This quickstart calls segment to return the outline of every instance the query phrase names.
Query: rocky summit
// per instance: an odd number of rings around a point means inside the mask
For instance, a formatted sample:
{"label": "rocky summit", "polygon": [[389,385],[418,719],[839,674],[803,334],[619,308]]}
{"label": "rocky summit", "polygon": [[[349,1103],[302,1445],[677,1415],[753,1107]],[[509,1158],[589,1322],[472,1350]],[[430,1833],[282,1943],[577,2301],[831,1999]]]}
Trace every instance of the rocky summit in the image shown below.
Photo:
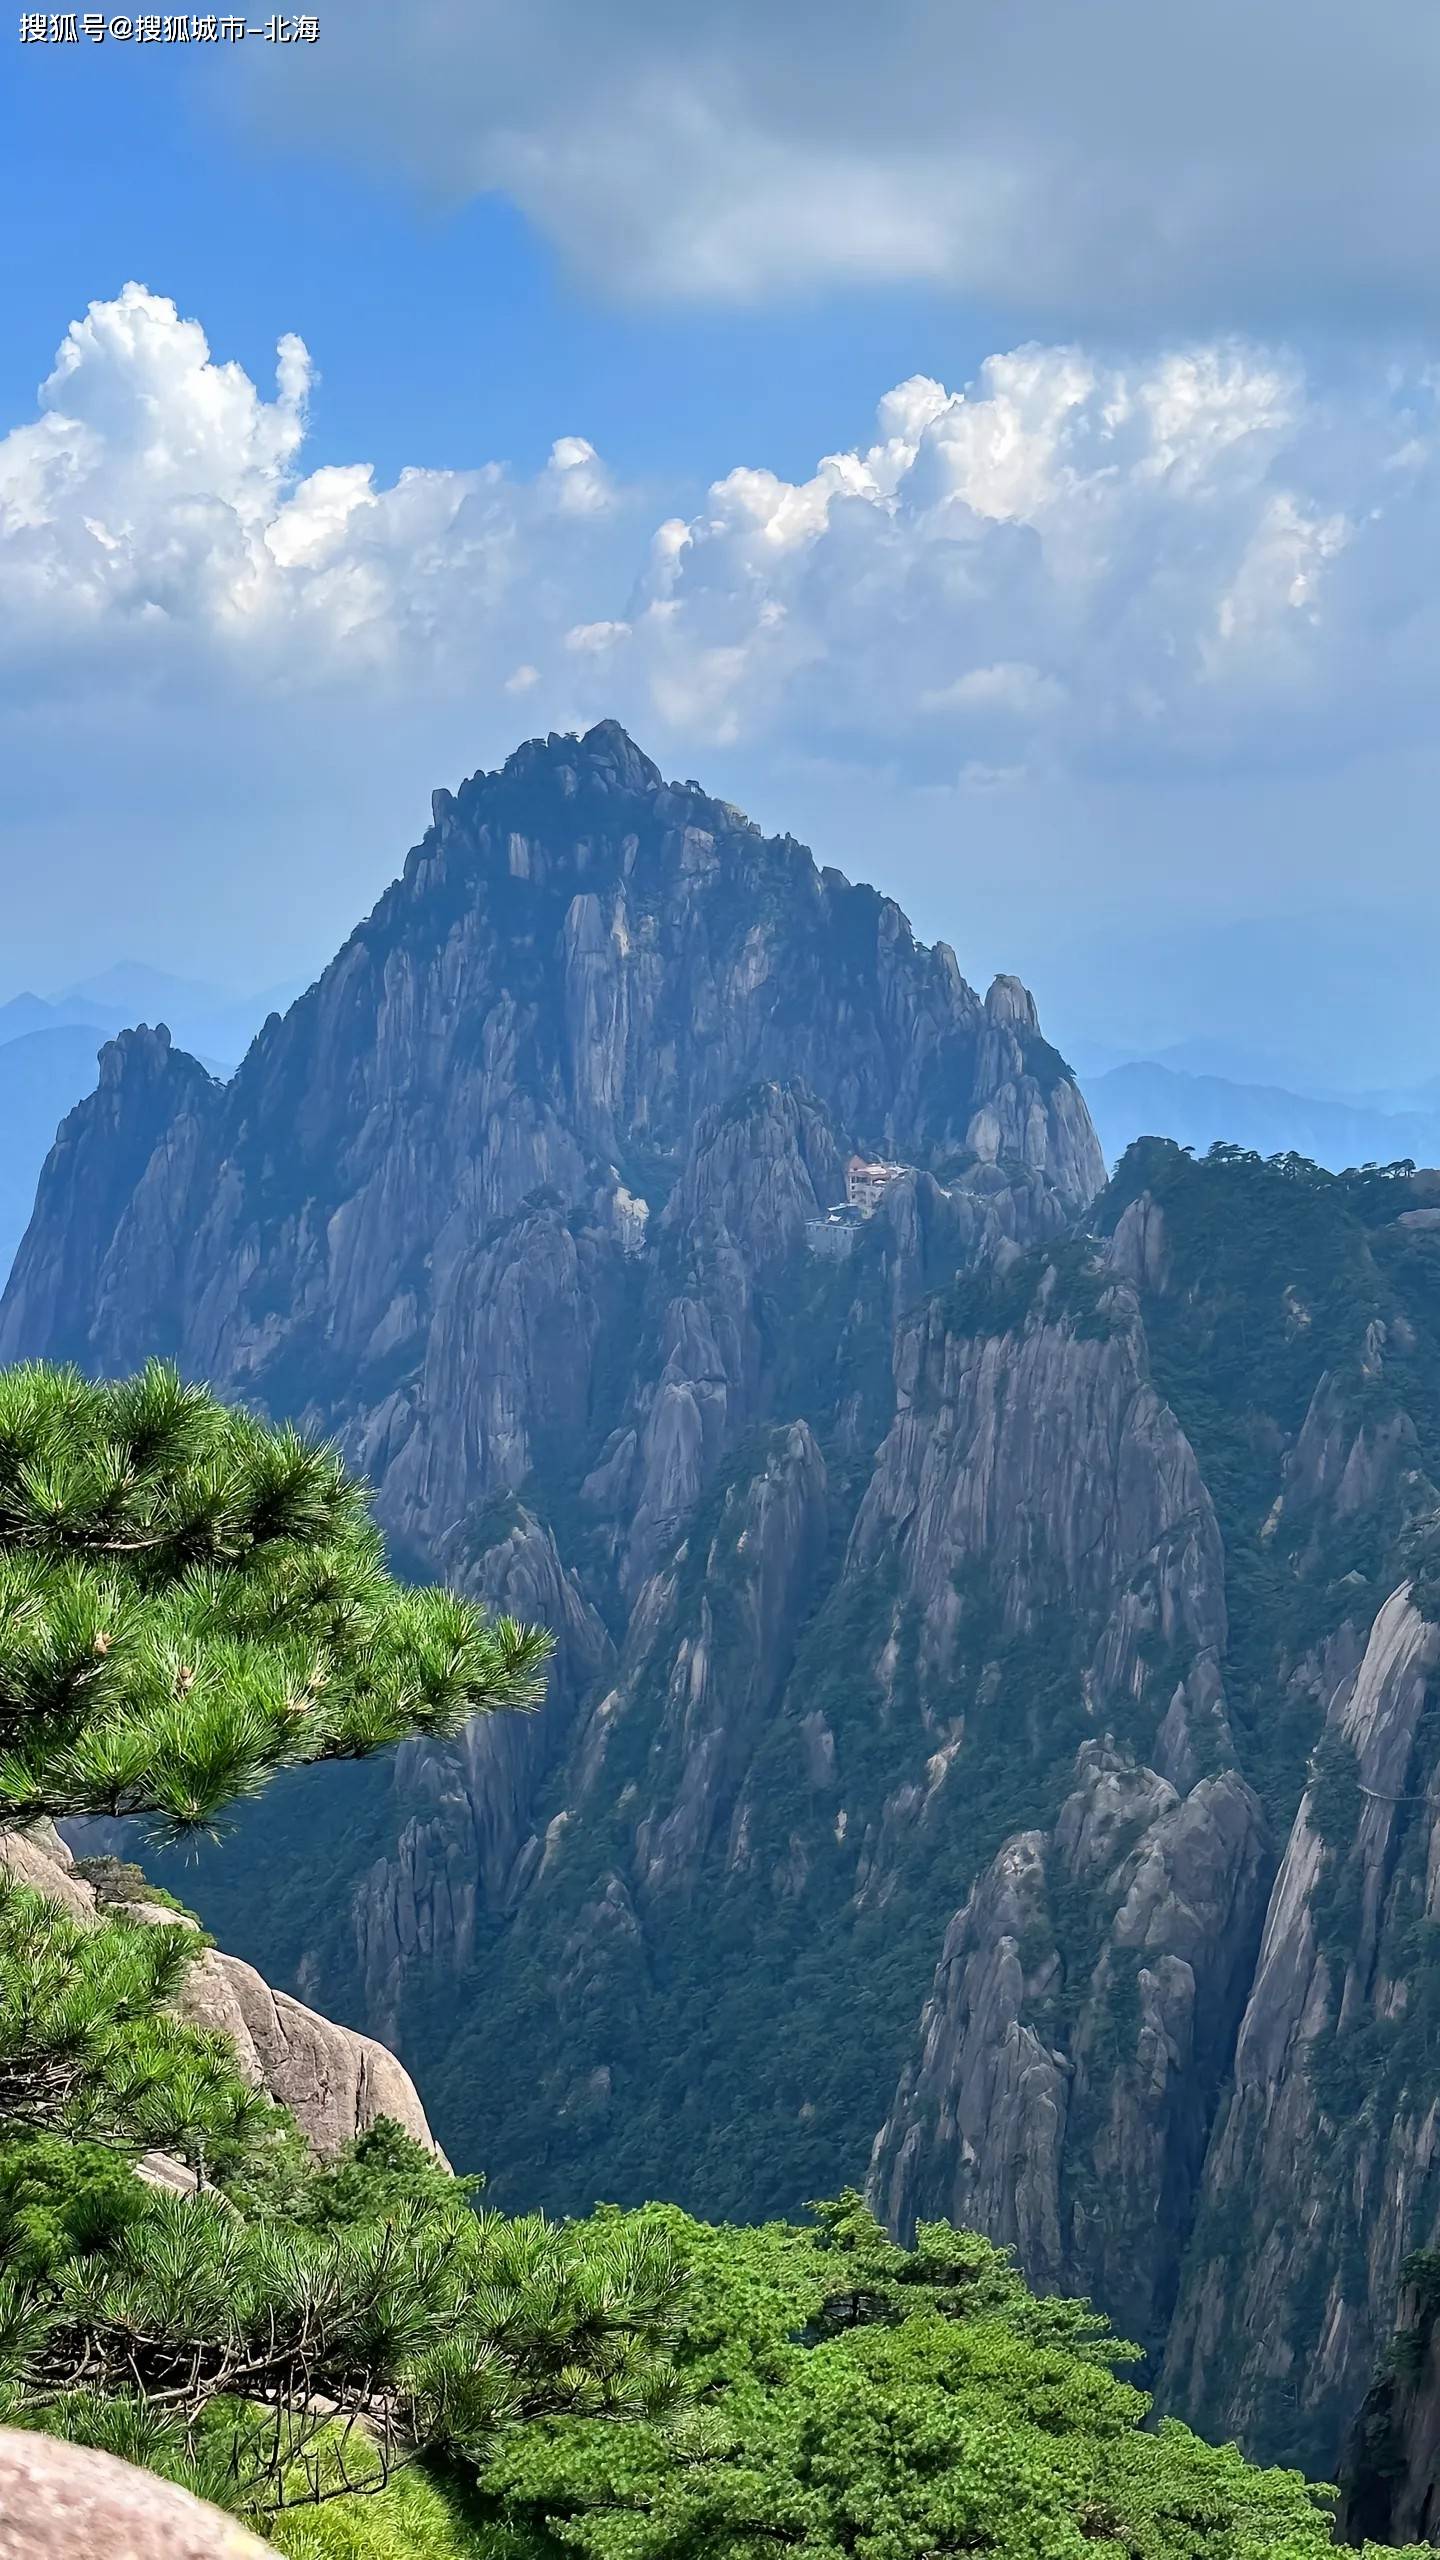
{"label": "rocky summit", "polygon": [[1440,1232],[1421,1177],[1139,1143],[1109,1182],[1081,1095],[1016,979],[974,992],[948,947],[919,945],[897,906],[654,766],[614,724],[532,744],[434,804],[434,823],[370,918],[222,1087],[156,1029],[124,1033],[60,1134],[0,1314],[0,1353],[120,1372],[162,1352],[227,1396],[332,1435],[373,1482],[394,1556],[556,1630],[546,1706],[338,1780],[292,1775],[182,1885],[231,1948],[405,2056],[449,2155],[487,2168],[496,2200],[569,2210],[656,2194],[746,2220],[862,2179],[897,2233],[944,2215],[1012,2244],[1036,2285],[1091,2294],[1144,2349],[1166,2405],[1263,2453],[1331,2467],[1393,2325],[1409,2253],[1440,2241],[1440,1733],[1431,1520],[1440,1465]]}

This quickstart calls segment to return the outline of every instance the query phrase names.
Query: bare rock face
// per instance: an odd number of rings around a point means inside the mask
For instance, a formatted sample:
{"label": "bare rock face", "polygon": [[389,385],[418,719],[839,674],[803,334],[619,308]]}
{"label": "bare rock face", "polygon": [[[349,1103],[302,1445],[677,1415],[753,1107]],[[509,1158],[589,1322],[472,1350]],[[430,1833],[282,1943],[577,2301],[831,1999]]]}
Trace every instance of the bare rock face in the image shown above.
{"label": "bare rock face", "polygon": [[545,1708],[538,1714],[477,1719],[456,1743],[442,1747],[408,1743],[397,1756],[393,1790],[400,1826],[353,1892],[350,1915],[366,2015],[380,2033],[397,2033],[406,1980],[420,1969],[437,1982],[463,1971],[472,1959],[485,1916],[512,1910],[522,1881],[537,1796],[570,1741],[581,1701],[614,1661],[614,1646],[605,1625],[559,1557],[552,1534],[523,1503],[498,1504],[489,1529],[493,1539],[476,1565],[456,1575],[493,1608],[550,1629],[556,1644]]}
{"label": "bare rock face", "polygon": [[93,1890],[75,1875],[73,1857],[52,1823],[45,1821],[19,1829],[0,1829],[0,1862],[17,1883],[44,1895],[78,1921],[88,1923],[94,1916],[97,1901]]}
{"label": "bare rock face", "polygon": [[1166,2394],[1221,2431],[1245,2423],[1253,2442],[1299,2441],[1334,2448],[1394,2322],[1402,2264],[1411,2249],[1440,2241],[1440,2105],[1431,2058],[1432,1935],[1440,1945],[1440,1750],[1435,1731],[1434,1685],[1440,1638],[1401,1587],[1380,1609],[1359,1666],[1338,1688],[1276,1881],[1235,2051],[1232,2094],[1217,2126],[1206,2168],[1200,2230],[1235,2227],[1238,2245],[1223,2266],[1199,2254],[1181,2292],[1167,2357]]}
{"label": "bare rock face", "polygon": [[1342,2544],[1433,2545],[1440,2530],[1440,2325],[1437,2321],[1436,2260],[1432,2257],[1415,2260],[1400,2295],[1394,2340],[1361,2406],[1344,2450],[1336,2537]]}
{"label": "bare rock face", "polygon": [[[902,1591],[915,1593],[925,1612],[920,1677],[937,1688],[950,1681],[965,1633],[965,1600],[954,1570],[961,1562],[999,1636],[1034,1636],[1051,1612],[1088,1634],[1082,1685],[1095,1724],[1120,1705],[1158,1709],[1157,1766],[1186,1785],[1206,1755],[1231,1753],[1217,1670],[1226,1636],[1223,1560],[1215,1514],[1189,1443],[1152,1383],[1135,1296],[1099,1265],[1076,1274],[1055,1264],[1032,1272],[1028,1305],[1005,1282],[933,1296],[902,1331],[896,1350],[897,1410],[857,1517],[849,1551],[852,1571],[871,1572],[885,1554],[899,1555]],[[1161,1652],[1176,1672],[1162,1698],[1152,1674]],[[1006,1330],[974,1330],[1004,1320]],[[1066,1299],[1078,1279],[1081,1300]]]}
{"label": "bare rock face", "polygon": [[[382,2117],[394,2121],[415,2140],[437,2149],[415,2088],[394,2055],[373,2039],[334,2023],[266,1984],[250,1965],[206,1947],[187,1971],[177,2003],[177,2014],[231,2041],[240,2075],[289,2110],[315,2155],[328,2158]],[[164,1902],[145,1898],[122,1867],[101,1889],[88,1880],[51,1824],[0,1831],[0,1863],[19,1882],[53,1900],[73,1917],[92,1924],[106,1914],[153,1926],[195,1925]],[[145,2171],[155,2183],[183,2186],[194,2183],[180,2165],[153,2154]]]}
{"label": "bare rock face", "polygon": [[85,1357],[107,1337],[112,1303],[122,1332],[127,1322],[126,1258],[115,1250],[119,1228],[126,1230],[126,1251],[143,1252],[163,1334],[168,1331],[179,1252],[172,1211],[173,1198],[192,1184],[220,1087],[193,1058],[173,1049],[167,1028],[142,1026],[122,1033],[100,1051],[98,1090],[63,1123],[47,1167],[48,1178],[66,1201],[66,1214],[39,1250],[35,1283],[50,1295],[49,1357]]}
{"label": "bare rock face", "polygon": [[274,2560],[271,2548],[231,2518],[169,2482],[98,2451],[29,2431],[0,2429],[0,2560]]}
{"label": "bare rock face", "polygon": [[803,1244],[806,1221],[845,1197],[845,1164],[838,1133],[830,1114],[801,1084],[752,1086],[734,1104],[710,1109],[698,1122],[682,1174],[663,1210],[663,1225],[672,1235],[723,1234],[731,1238],[754,1267],[778,1261]]}
{"label": "bare rock face", "polygon": [[209,1951],[191,1970],[178,2003],[179,2013],[196,2025],[224,2033],[234,2044],[242,2074],[291,2111],[310,2148],[321,2158],[328,2158],[382,2117],[395,2122],[415,2140],[435,2148],[419,2095],[396,2057],[380,2042],[325,2019],[284,1992],[275,1991],[241,1960]]}
{"label": "bare rock face", "polygon": [[908,2067],[871,2157],[871,2200],[893,2230],[910,2235],[922,2220],[953,2220],[1015,2248],[1035,2283],[1055,2287],[1066,2267],[1059,2201],[1069,2095],[1070,2067],[1042,2009],[1062,1976],[1049,1910],[1045,1833],[1016,1834],[995,1858],[946,1932],[933,1990],[921,2014],[918,2058]]}
{"label": "bare rock face", "polygon": [[871,2196],[891,2227],[908,2234],[919,2220],[953,2220],[1011,2246],[1042,2290],[1087,2290],[1106,2303],[1122,2332],[1154,2347],[1164,2339],[1217,2089],[1228,2059],[1262,1916],[1266,1869],[1259,1806],[1234,1772],[1199,1781],[1186,1795],[1104,1742],[1082,1746],[1074,1784],[1051,1834],[1022,1833],[1003,1847],[949,1928],[912,2061],[874,2148]]}
{"label": "bare rock face", "polygon": [[[638,1647],[626,1667],[631,1691],[663,1672],[662,1748],[668,1763],[663,1793],[653,1792],[633,1833],[633,1876],[642,1897],[692,1895],[720,1823],[744,1823],[736,1803],[753,1755],[767,1730],[793,1656],[793,1630],[824,1552],[827,1519],[825,1463],[809,1426],[798,1422],[776,1434],[764,1464],[744,1487],[727,1496],[702,1561],[681,1550],[669,1594],[654,1591],[638,1617],[641,1629],[654,1628],[656,1642]],[[614,1692],[599,1701],[586,1742],[586,1788],[602,1785],[610,1736],[630,1700]],[[694,1615],[676,1623],[680,1578],[694,1582]]]}

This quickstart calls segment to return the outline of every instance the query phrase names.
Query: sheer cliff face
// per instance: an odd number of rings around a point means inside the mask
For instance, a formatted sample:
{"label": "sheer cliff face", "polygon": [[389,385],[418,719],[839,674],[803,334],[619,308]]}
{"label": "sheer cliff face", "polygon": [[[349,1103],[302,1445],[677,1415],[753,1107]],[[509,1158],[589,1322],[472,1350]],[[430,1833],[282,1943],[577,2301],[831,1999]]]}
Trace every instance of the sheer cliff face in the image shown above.
{"label": "sheer cliff face", "polygon": [[1052,1749],[1081,1716],[1098,1738],[1082,1742],[1051,1828],[1010,1838],[981,1873],[947,1931],[919,2035],[873,2153],[871,2192],[896,2229],[939,2218],[973,2224],[1014,2245],[1039,2282],[1094,2291],[1125,2330],[1153,2348],[1164,2336],[1219,2082],[1228,2062],[1261,1920],[1268,1869],[1261,1808],[1237,1771],[1221,1676],[1228,1637],[1221,1532],[1191,1446],[1153,1384],[1133,1287],[1134,1222],[1089,1270],[1062,1254],[1042,1276],[1024,1326],[978,1343],[947,1337],[935,1351],[949,1397],[921,1399],[896,1419],[857,1528],[862,1548],[933,1558],[926,1580],[936,1594],[955,1587],[953,1558],[963,1555],[999,1626],[1068,1625],[1073,1639],[1059,1695],[1041,1701]]}
{"label": "sheer cliff face", "polygon": [[[68,1356],[111,1369],[166,1350],[228,1392],[336,1435],[372,1479],[396,1556],[555,1628],[555,1668],[544,1712],[315,1787],[297,1775],[182,1885],[223,1937],[311,2001],[397,2042],[453,2156],[488,2169],[498,2201],[563,2209],[660,2192],[717,2215],[785,2211],[864,2173],[894,2226],[947,2214],[1014,2243],[1035,2282],[1089,2290],[1148,2351],[1172,2406],[1327,2464],[1389,2320],[1404,2251],[1427,2235],[1440,2068],[1430,2023],[1428,1790],[1431,1568],[1414,1559],[1440,1456],[1440,1246],[1402,1177],[1331,1178],[1142,1143],[1108,1189],[1081,1099],[1014,979],[975,996],[946,950],[918,947],[896,908],[655,769],[614,727],[534,746],[448,797],[394,890],[223,1090],[151,1032],[107,1052],[100,1093],[65,1124],[0,1315],[0,1356]],[[908,1167],[854,1232],[823,1226],[856,1149]]]}
{"label": "sheer cliff face", "polygon": [[1154,2348],[1165,2340],[1220,2080],[1228,2062],[1263,1909],[1267,1863],[1257,1802],[1233,1770],[1200,1781],[1186,1794],[1106,1744],[1084,1744],[1054,1829],[1011,1838],[981,1876],[947,1933],[912,2059],[875,2147],[871,2188],[895,2228],[938,2218],[981,2228],[1009,2245],[1046,2290],[1084,2290],[1102,2302],[1123,2332]]}
{"label": "sheer cliff face", "polygon": [[[1243,1160],[1196,1167],[1156,1143],[1125,1168],[1098,1215],[1112,1309],[1134,1292],[1156,1408],[1146,1481],[1170,1488],[1179,1531],[1152,1525],[1164,1602],[1136,1629],[1128,1599],[1113,1615],[1170,1698],[1150,1736],[1122,1719],[1123,1658],[1102,1642],[1108,1739],[1082,1745],[1056,1818],[1008,1837],[956,1911],[871,2165],[871,2192],[897,2229],[932,2215],[976,2222],[1013,2245],[1040,2281],[1089,2290],[1150,2351],[1163,2405],[1263,2453],[1329,2469],[1393,2323],[1408,2252],[1440,2246],[1440,1705],[1434,1564],[1435,1247],[1403,1174],[1341,1183]],[[1438,2427],[1419,2386],[1374,2402],[1406,2488],[1396,2514],[1432,2513],[1440,2490],[1425,2469]],[[1096,1518],[1054,1450],[1047,1470],[1077,1534],[1066,1591],[1082,1591]],[[1031,1356],[1029,1330],[960,1363],[973,1395],[994,1358],[1012,1380]],[[1108,1483],[1099,1518],[1125,1509]]]}
{"label": "sheer cliff face", "polygon": [[1232,2090],[1217,2126],[1205,2175],[1205,2218],[1239,2227],[1235,2265],[1197,2264],[1188,2277],[1170,2343],[1168,2388],[1227,2432],[1240,2412],[1251,2435],[1333,2449],[1355,2404],[1355,2377],[1372,2369],[1393,2328],[1406,2256],[1440,2244],[1440,1719],[1436,1677],[1440,1638],[1402,1587],[1379,1610],[1359,1665],[1339,1686],[1279,1871],[1236,2048]]}
{"label": "sheer cliff face", "polygon": [[[894,1894],[917,1826],[936,1867],[953,1820],[938,1802],[962,1728],[954,1584],[963,1530],[910,1540],[899,1578],[886,1523],[918,1451],[885,1435],[921,1396],[981,1433],[925,1306],[945,1284],[1061,1236],[1104,1174],[1084,1106],[1017,980],[974,994],[947,948],[922,949],[896,908],[690,786],[669,786],[620,731],[534,745],[435,805],[434,825],[381,905],[287,1018],[269,1023],[229,1087],[215,1087],[158,1032],[129,1034],[107,1054],[102,1093],[66,1123],[0,1316],[0,1350],[118,1368],[161,1350],[229,1392],[336,1434],[370,1477],[397,1554],[548,1620],[559,1640],[547,1711],[442,1755],[407,1752],[382,1803],[362,1779],[344,1824],[305,1838],[314,1888],[259,1881],[284,1832],[284,1808],[246,1847],[256,1901],[286,1914],[289,1975],[421,2048],[444,2038],[465,2133],[518,2178],[536,2144],[492,2074],[495,2051],[542,2053],[546,2007],[574,2007],[566,1952],[593,1905],[614,1978],[590,2003],[574,2069],[534,2097],[565,2128],[538,2183],[551,2202],[606,2174],[585,2092],[613,2083],[617,2130],[629,2103],[605,2011],[628,2003],[635,2040],[669,2034],[673,2063],[708,2012],[712,2068],[728,2070],[705,1969],[676,1968],[666,1913],[733,1899],[736,1944],[764,1937],[776,1893],[791,1906],[783,1996],[798,2000],[815,1930],[802,1882],[817,1818],[830,1852],[821,1899],[847,1932]],[[904,1933],[908,1975],[857,2099],[827,2063],[775,2158],[775,2193],[802,2191],[801,2151],[837,2174],[873,2131],[945,1909],[923,1893]],[[1070,1477],[1144,1439],[1135,1342],[1078,1347],[1076,1368],[1116,1366],[1117,1416],[1088,1422]],[[913,1167],[840,1255],[811,1252],[807,1230],[841,1199],[855,1150]],[[1026,1645],[1067,1577],[1060,1525],[1039,1564],[1013,1557],[1006,1640]],[[1142,1502],[1085,1600],[1087,1641],[1104,1642],[1111,1583],[1158,1536],[1175,1488]],[[1002,1434],[995,1512],[1044,1483],[1048,1427],[1036,1416],[1027,1442]],[[652,2081],[636,2111],[646,2179],[673,2184],[667,2113]],[[855,1687],[854,1732],[839,1751],[825,1665],[840,1656]],[[1049,1394],[1061,1349],[1017,1392],[1015,1414]],[[771,1855],[778,1794],[795,1786],[804,1804]],[[751,2062],[757,2152],[767,2109],[760,2049]],[[749,2171],[738,2150],[724,2175],[737,2202]],[[869,1699],[885,1740],[862,1748]],[[637,1947],[647,1989],[626,1987]]]}

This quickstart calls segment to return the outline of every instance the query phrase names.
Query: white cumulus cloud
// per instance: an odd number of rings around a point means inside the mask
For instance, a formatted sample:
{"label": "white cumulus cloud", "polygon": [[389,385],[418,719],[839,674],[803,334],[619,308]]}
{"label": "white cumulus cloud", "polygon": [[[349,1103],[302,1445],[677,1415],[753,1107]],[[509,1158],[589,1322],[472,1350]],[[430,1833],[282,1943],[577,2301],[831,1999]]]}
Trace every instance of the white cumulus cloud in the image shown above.
{"label": "white cumulus cloud", "polygon": [[1029,347],[991,359],[965,393],[913,380],[883,400],[870,449],[826,458],[801,486],[746,468],[719,482],[690,521],[666,523],[656,537],[635,634],[667,717],[724,737],[779,733],[881,759],[899,749],[1009,767],[1019,750],[1067,761],[1298,753],[1401,731],[1423,714],[1434,629],[1434,577],[1416,582],[1417,557],[1438,567],[1433,386],[1387,382],[1368,405],[1334,416],[1291,363],[1227,343],[1132,364],[1099,363],[1078,349]]}
{"label": "white cumulus cloud", "polygon": [[376,706],[514,702],[559,725],[616,710],[663,745],[742,740],[949,775],[1328,752],[1411,734],[1428,712],[1439,560],[1434,382],[1422,371],[1321,398],[1294,359],[1228,339],[1124,362],[1073,345],[1021,347],[992,357],[964,389],[916,377],[883,395],[869,444],[823,457],[798,481],[748,461],[665,516],[614,482],[589,442],[567,431],[529,479],[481,457],[467,470],[405,470],[385,484],[365,461],[304,467],[311,360],[297,338],[281,338],[273,397],[210,351],[200,324],[134,283],[70,327],[32,417],[0,440],[0,640],[15,692],[74,704],[79,674],[95,697],[180,688],[197,721],[226,719],[237,704],[325,697],[365,751]]}
{"label": "white cumulus cloud", "polygon": [[129,683],[182,664],[197,685],[208,663],[216,686],[342,682],[380,676],[403,683],[474,650],[485,668],[507,637],[544,624],[551,565],[564,583],[552,617],[566,623],[614,501],[603,466],[583,438],[561,436],[541,472],[523,482],[487,460],[466,471],[405,470],[387,487],[364,462],[302,472],[310,357],[293,335],[278,343],[275,397],[267,400],[238,365],[213,359],[201,325],[134,282],[70,327],[39,397],[39,415],[0,439],[0,648],[30,669],[76,654]]}

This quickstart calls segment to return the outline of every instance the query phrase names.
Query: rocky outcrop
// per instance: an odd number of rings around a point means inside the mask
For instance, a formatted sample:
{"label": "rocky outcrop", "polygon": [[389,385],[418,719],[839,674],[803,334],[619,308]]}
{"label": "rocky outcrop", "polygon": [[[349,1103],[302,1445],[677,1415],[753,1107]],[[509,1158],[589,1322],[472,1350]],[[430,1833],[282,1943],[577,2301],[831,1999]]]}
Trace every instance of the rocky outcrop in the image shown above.
{"label": "rocky outcrop", "polygon": [[684,1543],[668,1573],[641,1600],[623,1684],[600,1698],[583,1740],[581,1804],[604,1784],[612,1738],[644,1692],[664,1681],[651,1757],[661,1761],[635,1826],[628,1865],[635,1891],[648,1903],[658,1896],[693,1898],[717,1835],[728,1832],[728,1859],[744,1854],[740,1788],[766,1736],[793,1662],[796,1630],[806,1616],[826,1540],[828,1484],[824,1460],[809,1425],[799,1422],[777,1432],[757,1471],[729,1491],[707,1538]]}
{"label": "rocky outcrop", "polygon": [[918,1675],[937,1694],[952,1682],[969,1599],[981,1606],[995,1638],[1034,1637],[1057,1613],[1087,1644],[1079,1682],[1091,1721],[1155,1719],[1151,1751],[1163,1773],[1188,1785],[1201,1765],[1231,1751],[1218,1674],[1226,1637],[1223,1558],[1215,1513],[1187,1440],[1151,1381],[1136,1299],[1098,1263],[1036,1262],[929,1299],[902,1331],[895,1362],[897,1412],[854,1524],[850,1569],[864,1574],[889,1553],[900,1558],[899,1608],[914,1594],[925,1606]]}
{"label": "rocky outcrop", "polygon": [[[396,2123],[414,2139],[436,2149],[415,2087],[393,2054],[377,2041],[335,2024],[270,1986],[247,1963],[204,1946],[189,1967],[176,2003],[177,2014],[205,2030],[223,2034],[233,2048],[240,2076],[288,2109],[316,2157],[328,2158],[382,2117]],[[55,1902],[73,1917],[92,1925],[105,1914],[144,1924],[195,1927],[193,1919],[166,1900],[153,1898],[136,1871],[110,1858],[78,1865],[61,1837],[47,1824],[0,1831],[0,1865],[17,1881]],[[150,2171],[157,2183],[178,2183],[156,2159]]]}
{"label": "rocky outcrop", "polygon": [[662,1221],[665,1233],[702,1242],[722,1235],[731,1239],[754,1269],[779,1262],[803,1245],[807,1220],[845,1197],[845,1160],[831,1114],[801,1085],[757,1084],[724,1107],[711,1107],[698,1122],[679,1178],[666,1204]]}
{"label": "rocky outcrop", "polygon": [[178,1350],[182,1325],[180,1295],[181,1235],[174,1222],[174,1203],[191,1190],[222,1089],[195,1060],[173,1048],[167,1028],[126,1030],[100,1050],[98,1088],[62,1122],[43,1178],[65,1203],[65,1216],[31,1230],[27,1286],[32,1307],[46,1304],[45,1355],[104,1366],[113,1353],[125,1360],[123,1341],[134,1310],[129,1291],[133,1254],[144,1258],[150,1336],[158,1352]]}
{"label": "rocky outcrop", "polygon": [[1383,1517],[1402,1481],[1417,1477],[1420,1446],[1414,1420],[1401,1404],[1383,1395],[1389,1329],[1375,1320],[1367,1328],[1351,1375],[1325,1371],[1318,1381],[1296,1440],[1286,1459],[1276,1523],[1323,1538],[1341,1524],[1348,1527]]}
{"label": "rocky outcrop", "polygon": [[393,2121],[415,2140],[435,2148],[418,2094],[396,2057],[375,2039],[337,2025],[265,1983],[254,1969],[233,1957],[208,1950],[190,1970],[177,2005],[180,2014],[198,2026],[224,2034],[234,2047],[241,2074],[291,2112],[311,2149],[321,2158],[330,2157],[381,2118]]}
{"label": "rocky outcrop", "polygon": [[97,1894],[76,1871],[73,1856],[52,1823],[44,1821],[19,1829],[0,1829],[0,1866],[17,1883],[44,1896],[82,1924],[93,1922],[97,1905]]}
{"label": "rocky outcrop", "polygon": [[1336,1694],[1275,1884],[1235,2051],[1232,2090],[1209,2151],[1198,2246],[1177,2309],[1166,2365],[1166,2395],[1220,2431],[1244,2427],[1251,2441],[1334,2449],[1394,2322],[1402,2265],[1411,2249],[1440,2241],[1440,2098],[1436,2041],[1440,2002],[1440,1744],[1434,1687],[1440,1638],[1401,1587],[1380,1610],[1358,1668]]}
{"label": "rocky outcrop", "polygon": [[1186,1794],[1105,1743],[1086,1743],[1053,1832],[1018,1834],[998,1854],[949,1928],[912,2061],[874,2148],[870,2194],[891,2227],[908,2236],[920,2220],[953,2220],[1015,2248],[1032,2281],[1047,2290],[1085,2290],[1104,2302],[1122,2331],[1153,2348],[1164,2339],[1218,2086],[1226,2069],[1262,1916],[1267,1867],[1258,1805],[1233,1772],[1200,1781]]}
{"label": "rocky outcrop", "polygon": [[493,1543],[457,1577],[492,1608],[551,1630],[556,1647],[543,1714],[479,1718],[457,1742],[443,1747],[411,1742],[397,1755],[393,1794],[401,1826],[352,1893],[351,1916],[365,2016],[382,2035],[397,2033],[407,1979],[420,1971],[437,1983],[464,1970],[472,1959],[483,1915],[511,1911],[524,1878],[524,1858],[539,1793],[570,1739],[579,1704],[615,1657],[605,1626],[559,1558],[552,1535],[522,1503],[499,1503],[484,1530]]}
{"label": "rocky outcrop", "polygon": [[1409,2263],[1399,2302],[1396,2331],[1348,2438],[1342,2470],[1336,2539],[1344,2544],[1433,2545],[1440,2532],[1440,2295],[1436,2290],[1440,2261],[1431,2253]]}
{"label": "rocky outcrop", "polygon": [[0,2429],[0,2560],[273,2560],[273,2550],[237,2522],[170,2482],[94,2449],[35,2432]]}

